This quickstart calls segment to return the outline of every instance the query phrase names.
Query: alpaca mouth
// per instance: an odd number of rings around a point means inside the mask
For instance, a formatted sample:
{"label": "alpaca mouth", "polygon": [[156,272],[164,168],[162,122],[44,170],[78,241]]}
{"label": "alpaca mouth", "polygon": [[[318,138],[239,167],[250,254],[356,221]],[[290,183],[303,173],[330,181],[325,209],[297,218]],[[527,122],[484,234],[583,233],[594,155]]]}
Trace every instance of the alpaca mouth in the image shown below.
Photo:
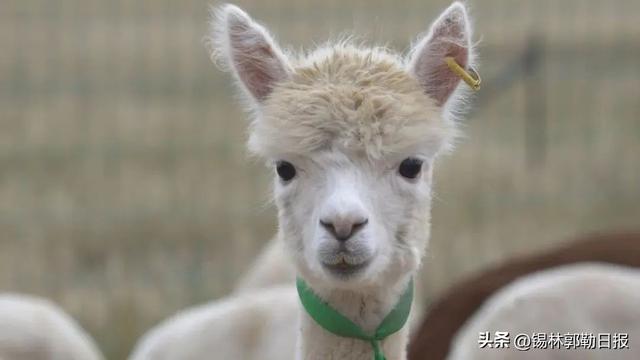
{"label": "alpaca mouth", "polygon": [[370,261],[368,259],[363,261],[356,262],[344,256],[340,256],[340,260],[335,262],[328,262],[322,261],[322,266],[326,269],[332,274],[342,278],[346,277],[350,277],[360,272],[368,266]]}

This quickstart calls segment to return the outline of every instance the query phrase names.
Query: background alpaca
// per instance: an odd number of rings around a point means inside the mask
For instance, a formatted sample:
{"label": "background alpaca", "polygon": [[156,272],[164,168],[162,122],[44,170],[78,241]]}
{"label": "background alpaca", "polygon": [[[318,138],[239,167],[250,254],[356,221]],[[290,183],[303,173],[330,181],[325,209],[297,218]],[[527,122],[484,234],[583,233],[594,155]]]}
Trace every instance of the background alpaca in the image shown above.
{"label": "background alpaca", "polygon": [[44,299],[18,294],[0,294],[0,359],[5,360],[99,360],[103,358],[90,336],[68,315],[56,305]]}
{"label": "background alpaca", "polygon": [[408,357],[412,360],[426,359],[430,360],[445,359],[449,354],[453,338],[466,322],[473,316],[489,297],[513,281],[528,274],[558,266],[582,262],[602,262],[640,268],[640,233],[619,233],[594,235],[573,241],[568,244],[542,253],[519,257],[484,271],[464,281],[457,283],[430,306],[420,328],[412,339]]}
{"label": "background alpaca", "polygon": [[[455,133],[453,113],[460,109],[461,93],[458,89],[460,79],[446,66],[445,57],[451,57],[464,68],[472,63],[471,35],[465,7],[456,1],[435,21],[427,35],[420,39],[406,58],[380,48],[364,48],[345,42],[327,45],[297,59],[281,51],[266,30],[236,6],[226,5],[216,11],[212,40],[215,60],[235,75],[253,116],[250,129],[249,149],[275,167],[274,195],[280,226],[278,235],[299,277],[303,278],[316,294],[367,332],[372,332],[395,305],[419,267],[428,241],[433,167],[437,155],[452,144]],[[207,307],[195,321],[202,325],[203,313],[216,314],[215,336],[188,337],[171,331],[170,327],[181,322],[178,318],[152,332],[174,339],[177,347],[227,353],[247,360],[253,354],[272,353],[270,349],[258,349],[248,345],[246,337],[230,343],[228,334],[239,325],[238,314],[253,314],[244,321],[258,326],[263,318],[251,310],[271,311],[271,307],[255,306],[266,299],[274,299],[273,307],[296,303],[295,293],[284,288],[265,295],[266,290],[242,294],[228,301]],[[300,359],[372,359],[373,352],[370,343],[336,336],[319,327],[305,312],[301,312],[296,357]],[[401,331],[386,338],[381,344],[389,359],[404,359],[408,329],[406,325]],[[257,346],[274,346],[274,342],[248,338]],[[288,321],[271,329],[293,328],[293,321]],[[152,335],[143,342],[149,344],[163,344]],[[294,357],[280,350],[277,359]],[[281,334],[291,341],[289,333],[285,331]],[[142,344],[139,348],[153,348]]]}
{"label": "background alpaca", "polygon": [[248,269],[235,286],[234,293],[240,293],[287,284],[289,285],[293,284],[295,280],[295,269],[287,256],[282,242],[276,236],[269,241],[261,250],[258,256],[253,262]]}
{"label": "background alpaca", "polygon": [[[559,267],[525,276],[508,285],[489,298],[465,325],[454,338],[451,355],[447,358],[452,360],[481,359],[622,359],[638,359],[638,351],[628,342],[640,337],[640,269],[601,263],[581,263]],[[576,346],[568,351],[564,343],[554,348],[520,351],[513,346],[513,337],[520,333],[529,334],[537,333],[550,334],[585,333],[595,335],[592,349],[581,347],[579,339]],[[505,331],[511,334],[512,342],[508,349],[479,348],[478,333],[486,331],[492,334],[496,331]],[[623,343],[609,342],[609,348],[599,348],[598,334],[622,334],[628,335],[626,348],[617,348]]]}
{"label": "background alpaca", "polygon": [[213,358],[220,359],[265,360],[291,359],[295,351],[296,325],[299,316],[297,312],[298,300],[294,288],[290,286],[274,286],[264,289],[250,291],[180,312],[157,326],[142,337],[129,358],[131,360],[196,360]]}

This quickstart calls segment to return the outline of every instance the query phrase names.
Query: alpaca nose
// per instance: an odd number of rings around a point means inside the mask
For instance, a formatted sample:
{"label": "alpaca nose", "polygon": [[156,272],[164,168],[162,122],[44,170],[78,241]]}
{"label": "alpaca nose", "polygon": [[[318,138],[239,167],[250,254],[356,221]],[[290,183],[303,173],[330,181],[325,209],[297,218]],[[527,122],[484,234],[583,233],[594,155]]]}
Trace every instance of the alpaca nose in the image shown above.
{"label": "alpaca nose", "polygon": [[343,216],[341,217],[335,217],[331,219],[320,219],[320,225],[330,233],[340,242],[345,242],[361,229],[368,223],[368,219],[363,217],[354,218],[354,217]]}

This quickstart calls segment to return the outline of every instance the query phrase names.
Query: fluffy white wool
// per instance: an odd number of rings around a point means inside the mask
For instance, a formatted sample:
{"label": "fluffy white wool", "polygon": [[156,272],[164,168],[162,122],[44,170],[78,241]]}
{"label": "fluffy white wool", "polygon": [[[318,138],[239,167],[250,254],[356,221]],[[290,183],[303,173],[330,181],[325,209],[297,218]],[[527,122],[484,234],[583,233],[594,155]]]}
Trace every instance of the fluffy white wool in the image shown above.
{"label": "fluffy white wool", "polygon": [[290,80],[278,84],[263,105],[260,120],[252,122],[250,149],[261,156],[270,157],[288,153],[307,154],[324,149],[336,148],[355,153],[362,152],[375,159],[406,151],[422,145],[434,156],[443,146],[451,141],[454,131],[452,124],[443,120],[440,111],[416,81],[407,73],[399,59],[380,49],[372,48],[361,48],[348,44],[338,44],[321,51],[322,56],[313,53],[308,61],[297,67]]}
{"label": "fluffy white wool", "polygon": [[278,286],[256,291],[249,291],[179,313],[150,330],[139,342],[129,360],[191,360],[214,359],[273,360],[293,359],[295,352],[295,339],[298,333],[295,325],[298,320],[298,302],[296,290],[291,286]]}
{"label": "fluffy white wool", "polygon": [[286,253],[283,242],[276,235],[268,242],[246,272],[238,282],[235,288],[235,293],[240,293],[284,285],[290,285],[294,284],[296,272],[292,262]]}
{"label": "fluffy white wool", "polygon": [[44,299],[18,294],[0,294],[0,359],[5,360],[99,360],[103,358],[90,336],[68,315],[56,305]]}
{"label": "fluffy white wool", "polygon": [[[454,338],[449,359],[455,360],[478,359],[576,359],[638,359],[638,349],[623,350],[547,349],[532,349],[528,351],[519,351],[513,347],[513,338],[520,333],[529,334],[538,333],[551,334],[584,333],[598,335],[598,333],[627,333],[631,341],[640,338],[640,269],[601,263],[583,263],[558,267],[528,275],[512,283],[493,295],[467,322]],[[493,338],[495,330],[510,332],[512,341],[509,349],[480,349],[478,343],[479,332],[490,332]]]}

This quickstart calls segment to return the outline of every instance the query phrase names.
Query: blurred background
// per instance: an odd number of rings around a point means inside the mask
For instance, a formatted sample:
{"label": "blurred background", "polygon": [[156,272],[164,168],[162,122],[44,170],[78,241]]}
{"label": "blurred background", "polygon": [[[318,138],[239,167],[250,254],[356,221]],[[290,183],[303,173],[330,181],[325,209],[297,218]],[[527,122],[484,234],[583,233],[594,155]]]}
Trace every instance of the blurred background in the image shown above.
{"label": "blurred background", "polygon": [[[45,296],[58,302],[94,335],[109,359],[123,359],[141,333],[176,310],[225,295],[275,231],[275,210],[268,205],[271,170],[247,156],[244,146],[247,122],[233,95],[230,78],[212,66],[202,40],[206,32],[208,1],[202,0],[3,0],[0,6],[0,291],[17,291]],[[632,229],[640,224],[640,2],[633,0],[603,1],[595,0],[478,0],[469,2],[475,22],[484,85],[463,125],[466,136],[453,154],[441,159],[437,166],[432,241],[426,264],[425,285],[431,300],[454,281],[507,257],[543,249],[588,232]],[[283,45],[309,46],[348,31],[401,51],[450,3],[446,0],[382,1],[240,0],[238,4],[269,27]]]}

